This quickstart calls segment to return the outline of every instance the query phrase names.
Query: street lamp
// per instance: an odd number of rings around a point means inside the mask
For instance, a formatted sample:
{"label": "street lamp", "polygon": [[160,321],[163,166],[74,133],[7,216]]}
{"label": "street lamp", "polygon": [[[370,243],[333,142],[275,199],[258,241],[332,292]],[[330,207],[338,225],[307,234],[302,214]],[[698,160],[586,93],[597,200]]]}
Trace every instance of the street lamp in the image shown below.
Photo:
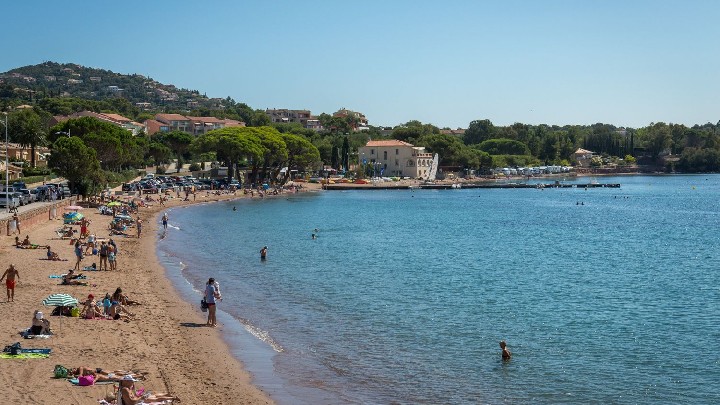
{"label": "street lamp", "polygon": [[5,124],[4,122],[5,130],[5,141],[6,151],[5,149],[6,154],[5,165],[6,169],[5,188],[6,202],[7,212],[10,213],[10,205],[9,200],[10,196],[9,191],[9,155],[8,132],[8,113],[4,111],[5,119]]}

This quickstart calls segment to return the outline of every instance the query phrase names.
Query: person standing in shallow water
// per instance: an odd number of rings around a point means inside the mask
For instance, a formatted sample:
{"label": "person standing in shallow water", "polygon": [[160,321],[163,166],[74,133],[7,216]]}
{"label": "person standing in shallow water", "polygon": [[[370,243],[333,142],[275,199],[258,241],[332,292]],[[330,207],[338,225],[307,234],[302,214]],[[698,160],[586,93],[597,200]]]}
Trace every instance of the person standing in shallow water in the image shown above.
{"label": "person standing in shallow water", "polygon": [[503,361],[511,360],[510,359],[512,355],[511,353],[507,348],[506,343],[504,340],[499,343],[502,350],[502,357]]}
{"label": "person standing in shallow water", "polygon": [[261,260],[266,260],[268,246],[264,246],[260,251],[260,256]]}
{"label": "person standing in shallow water", "polygon": [[205,300],[207,304],[208,308],[208,319],[206,325],[212,327],[217,327],[216,314],[216,299],[222,299],[216,285],[214,278],[210,278],[206,285],[205,294]]}

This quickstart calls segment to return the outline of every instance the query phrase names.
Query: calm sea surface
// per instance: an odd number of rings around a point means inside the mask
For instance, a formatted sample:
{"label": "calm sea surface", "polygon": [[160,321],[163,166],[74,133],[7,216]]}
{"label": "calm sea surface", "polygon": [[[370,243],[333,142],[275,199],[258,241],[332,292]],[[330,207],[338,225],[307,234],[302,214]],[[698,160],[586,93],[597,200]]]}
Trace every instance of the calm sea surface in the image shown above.
{"label": "calm sea surface", "polygon": [[[174,280],[200,289],[211,275],[221,283],[226,325],[235,324],[241,334],[228,334],[228,340],[253,340],[268,363],[255,379],[281,403],[354,404],[596,403],[601,404],[720,403],[720,175],[646,176],[598,178],[603,183],[622,183],[622,188],[375,191],[335,191],[203,205],[169,211],[171,227],[159,244],[158,253]],[[513,353],[512,361],[501,362],[498,342],[504,339]],[[269,247],[268,260],[260,263],[258,251],[264,244]],[[251,371],[257,362],[239,355]],[[310,239],[316,227],[319,238]]]}

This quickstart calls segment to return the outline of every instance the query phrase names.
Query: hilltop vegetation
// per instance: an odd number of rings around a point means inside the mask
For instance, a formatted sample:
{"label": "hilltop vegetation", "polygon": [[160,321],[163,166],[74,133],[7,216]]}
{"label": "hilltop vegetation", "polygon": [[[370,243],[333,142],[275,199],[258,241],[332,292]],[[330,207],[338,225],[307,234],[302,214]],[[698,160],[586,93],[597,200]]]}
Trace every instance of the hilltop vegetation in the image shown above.
{"label": "hilltop vegetation", "polygon": [[[138,74],[124,75],[107,70],[84,67],[79,65],[47,62],[41,64],[17,68],[0,75],[0,110],[11,111],[9,119],[11,140],[31,147],[52,146],[57,131],[65,131],[64,125],[50,129],[52,115],[65,115],[84,110],[120,114],[138,122],[151,118],[157,113],[176,113],[193,116],[212,116],[243,121],[250,127],[272,127],[274,134],[299,136],[311,143],[319,153],[320,161],[311,166],[318,168],[325,164],[341,170],[360,164],[354,152],[370,139],[396,139],[426,147],[428,151],[441,155],[441,165],[460,171],[474,170],[482,173],[490,168],[550,164],[569,165],[573,163],[573,153],[580,147],[597,153],[592,166],[643,164],[658,170],[693,172],[720,172],[720,124],[707,123],[690,127],[680,124],[653,123],[643,128],[626,128],[604,123],[585,125],[532,125],[521,123],[498,127],[485,118],[471,121],[466,130],[457,132],[415,120],[392,127],[370,126],[368,131],[358,132],[352,131],[357,125],[353,117],[336,117],[326,113],[319,114],[318,119],[325,129],[321,131],[307,129],[298,124],[272,124],[263,110],[254,109],[229,97],[210,99],[196,90],[181,89]],[[102,169],[114,171],[151,164],[160,164],[173,158],[191,162],[200,158],[198,148],[179,148],[181,135],[165,135],[119,140],[134,152],[109,149],[104,143],[114,137],[123,137],[117,131],[72,120],[66,126],[93,127],[84,143],[100,157]],[[254,132],[240,131],[241,137],[256,136]],[[16,109],[22,104],[31,105],[31,109]],[[113,159],[112,154],[117,152],[122,156]],[[236,156],[229,160],[241,163]]]}

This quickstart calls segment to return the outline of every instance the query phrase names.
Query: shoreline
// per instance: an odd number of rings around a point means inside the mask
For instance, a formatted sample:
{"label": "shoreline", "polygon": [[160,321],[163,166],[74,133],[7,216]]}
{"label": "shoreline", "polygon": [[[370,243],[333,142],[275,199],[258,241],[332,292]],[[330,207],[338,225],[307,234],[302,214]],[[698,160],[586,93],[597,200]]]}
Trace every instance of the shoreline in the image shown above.
{"label": "shoreline", "polygon": [[[206,319],[194,302],[188,302],[172,282],[158,256],[158,218],[163,209],[250,197],[242,194],[210,195],[199,192],[196,201],[169,200],[164,206],[141,207],[138,214],[144,223],[142,238],[128,237],[114,237],[118,247],[118,272],[85,272],[89,286],[65,286],[48,276],[66,273],[74,264],[74,254],[68,240],[57,239],[54,230],[62,225],[62,220],[51,219],[22,228],[21,239],[28,234],[33,243],[51,246],[52,250],[71,261],[42,261],[45,251],[40,249],[18,249],[12,246],[14,235],[5,236],[0,250],[0,261],[3,271],[12,263],[19,270],[19,282],[15,290],[15,302],[6,303],[5,296],[0,296],[0,335],[5,346],[19,341],[24,348],[52,348],[50,358],[30,359],[4,359],[6,365],[0,372],[0,392],[6,401],[14,403],[48,403],[62,401],[81,404],[94,404],[113,391],[113,385],[75,386],[63,379],[53,379],[53,368],[57,363],[70,367],[85,366],[110,370],[143,370],[148,372],[147,379],[136,384],[154,392],[169,392],[187,404],[206,402],[242,404],[275,404],[271,396],[253,383],[253,377],[232,352],[236,350],[223,337],[223,324],[216,328],[204,327]],[[53,293],[68,293],[82,301],[91,293],[99,300],[107,292],[112,293],[118,285],[131,298],[144,304],[127,308],[137,315],[132,321],[91,320],[69,317],[47,316],[55,335],[48,339],[23,339],[18,331],[29,327],[35,309],[50,315],[52,308],[41,306],[42,299]],[[90,231],[100,238],[109,236],[107,225],[111,217],[100,215],[96,209],[89,208],[82,211],[91,222]],[[81,267],[98,261],[98,256],[85,256]],[[315,191],[315,187],[306,187],[302,192]]]}

